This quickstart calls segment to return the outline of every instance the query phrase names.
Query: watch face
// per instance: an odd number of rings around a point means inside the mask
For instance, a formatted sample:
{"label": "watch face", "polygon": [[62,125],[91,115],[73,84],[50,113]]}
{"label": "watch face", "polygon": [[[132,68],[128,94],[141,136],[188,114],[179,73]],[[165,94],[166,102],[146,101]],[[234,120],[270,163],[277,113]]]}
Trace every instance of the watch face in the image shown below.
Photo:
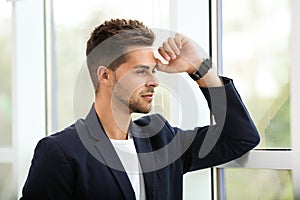
{"label": "watch face", "polygon": [[203,77],[209,70],[210,69],[212,68],[212,63],[209,59],[205,59],[201,64],[198,70],[191,74],[188,75],[192,78],[192,79],[196,81]]}
{"label": "watch face", "polygon": [[212,62],[208,59],[206,59],[201,63],[200,68],[195,72],[201,77],[203,77],[209,70],[210,69],[212,68]]}

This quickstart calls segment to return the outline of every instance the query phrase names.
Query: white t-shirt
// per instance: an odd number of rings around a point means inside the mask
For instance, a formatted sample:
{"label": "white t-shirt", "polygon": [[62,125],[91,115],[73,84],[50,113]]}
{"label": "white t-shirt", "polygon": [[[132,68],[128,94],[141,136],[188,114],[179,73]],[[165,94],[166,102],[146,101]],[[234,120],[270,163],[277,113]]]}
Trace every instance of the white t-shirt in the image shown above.
{"label": "white t-shirt", "polygon": [[128,176],[135,193],[136,199],[139,200],[146,200],[145,188],[143,176],[138,158],[133,139],[129,138],[128,140],[116,140],[110,139],[124,168]]}

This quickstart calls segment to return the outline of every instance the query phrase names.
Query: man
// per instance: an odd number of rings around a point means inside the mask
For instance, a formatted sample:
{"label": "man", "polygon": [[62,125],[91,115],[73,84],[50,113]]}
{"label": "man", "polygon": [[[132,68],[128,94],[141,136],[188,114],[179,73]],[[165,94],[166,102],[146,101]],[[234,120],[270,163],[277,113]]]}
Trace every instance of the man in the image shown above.
{"label": "man", "polygon": [[[91,78],[96,92],[95,101],[85,120],[79,120],[74,124],[60,132],[42,139],[37,145],[29,174],[23,189],[23,199],[113,199],[117,200],[126,199],[171,200],[182,199],[182,185],[183,175],[187,172],[214,166],[238,158],[256,146],[259,142],[259,137],[256,129],[231,80],[226,78],[220,78],[211,67],[210,61],[200,56],[197,48],[192,42],[182,35],[178,34],[164,42],[158,50],[165,62],[156,58],[151,47],[154,41],[154,33],[139,21],[131,20],[116,19],[105,22],[94,30],[87,44],[87,62]],[[150,113],[155,90],[159,83],[154,74],[156,70],[171,73],[187,73],[196,81],[203,93],[214,116],[215,124],[186,131],[171,126],[161,115],[155,114],[143,117],[135,121],[131,120],[131,113]]]}

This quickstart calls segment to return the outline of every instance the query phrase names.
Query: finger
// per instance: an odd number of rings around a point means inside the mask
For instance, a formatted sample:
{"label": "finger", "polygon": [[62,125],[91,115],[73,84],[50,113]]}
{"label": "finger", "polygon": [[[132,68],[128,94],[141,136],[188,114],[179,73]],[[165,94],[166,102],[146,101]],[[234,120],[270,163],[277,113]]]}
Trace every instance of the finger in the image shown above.
{"label": "finger", "polygon": [[174,40],[178,48],[181,49],[182,48],[182,44],[183,36],[177,33],[176,34],[174,38]]}
{"label": "finger", "polygon": [[171,59],[171,58],[167,52],[165,51],[163,47],[159,47],[158,51],[161,56],[167,61],[170,61]]}
{"label": "finger", "polygon": [[157,65],[157,70],[162,72],[171,73],[177,73],[177,71],[171,67],[167,65],[163,65],[162,63]]}
{"label": "finger", "polygon": [[175,40],[175,38],[171,37],[168,38],[168,43],[173,52],[177,55],[181,54],[180,53],[179,47],[178,46]]}
{"label": "finger", "polygon": [[166,53],[168,54],[171,59],[176,59],[176,55],[174,51],[171,47],[169,43],[170,42],[164,42],[163,44],[163,48]]}
{"label": "finger", "polygon": [[181,36],[181,45],[183,46],[188,43],[191,42],[185,37]]}

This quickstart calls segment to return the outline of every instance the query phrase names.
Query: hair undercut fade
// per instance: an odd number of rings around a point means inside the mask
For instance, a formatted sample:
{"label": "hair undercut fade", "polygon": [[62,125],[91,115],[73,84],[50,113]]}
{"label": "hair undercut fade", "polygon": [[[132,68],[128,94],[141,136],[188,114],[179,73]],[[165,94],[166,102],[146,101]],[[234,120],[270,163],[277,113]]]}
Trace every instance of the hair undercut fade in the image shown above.
{"label": "hair undercut fade", "polygon": [[86,52],[88,69],[96,92],[98,87],[98,82],[97,71],[98,67],[102,65],[107,67],[114,71],[118,68],[118,66],[126,61],[126,54],[130,47],[149,47],[153,44],[155,37],[154,33],[146,26],[141,22],[136,20],[114,19],[109,20],[111,21],[106,21],[102,24],[95,28],[87,42]]}

